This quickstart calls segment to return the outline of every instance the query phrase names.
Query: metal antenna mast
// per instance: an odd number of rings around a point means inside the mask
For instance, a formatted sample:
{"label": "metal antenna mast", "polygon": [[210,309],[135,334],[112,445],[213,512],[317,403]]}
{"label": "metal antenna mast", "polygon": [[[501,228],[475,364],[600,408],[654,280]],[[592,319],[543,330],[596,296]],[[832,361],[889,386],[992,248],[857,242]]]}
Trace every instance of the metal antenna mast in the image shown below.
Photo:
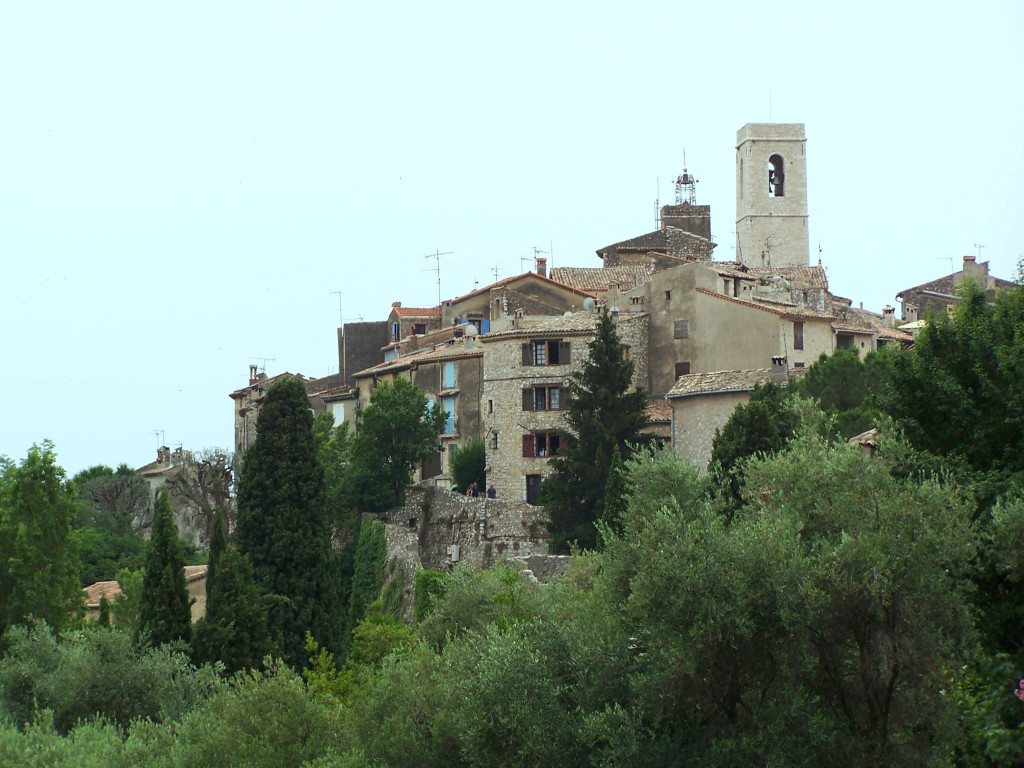
{"label": "metal antenna mast", "polygon": [[497,282],[498,280],[499,269],[498,265],[495,265],[492,270],[492,272],[494,276],[494,281]]}
{"label": "metal antenna mast", "polygon": [[342,306],[342,291],[332,291],[330,293],[338,296],[339,306],[339,324],[338,326],[343,332],[344,324],[347,320],[354,320],[363,321],[363,318],[360,314],[359,316],[346,318],[343,313]]}
{"label": "metal antenna mast", "polygon": [[980,262],[981,256],[981,250],[986,246],[981,244],[975,243],[973,245],[978,251],[977,258]]}
{"label": "metal antenna mast", "polygon": [[158,448],[163,447],[165,440],[165,434],[164,430],[160,429],[155,429],[151,431],[154,436],[158,438]]}
{"label": "metal antenna mast", "polygon": [[549,255],[550,251],[546,251],[539,248],[535,246],[533,246],[535,269],[536,267],[536,262],[538,255],[542,254]]}
{"label": "metal antenna mast", "polygon": [[268,362],[276,361],[276,358],[266,357],[257,356],[250,356],[251,359],[259,361],[262,361],[262,368],[261,372],[265,374],[266,372],[266,366]]}
{"label": "metal antenna mast", "polygon": [[453,254],[455,252],[441,252],[436,249],[434,253],[425,255],[425,259],[435,258],[435,266],[432,271],[436,272],[438,292],[438,305],[440,308],[442,302],[441,295],[441,281],[440,258],[441,256]]}

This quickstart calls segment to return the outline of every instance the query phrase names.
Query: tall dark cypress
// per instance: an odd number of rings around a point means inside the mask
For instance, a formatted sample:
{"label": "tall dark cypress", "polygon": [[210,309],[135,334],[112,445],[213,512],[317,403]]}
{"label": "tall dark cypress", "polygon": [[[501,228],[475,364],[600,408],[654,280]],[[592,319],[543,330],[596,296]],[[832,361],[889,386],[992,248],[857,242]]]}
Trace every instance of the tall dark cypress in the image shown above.
{"label": "tall dark cypress", "polygon": [[255,579],[265,593],[278,596],[273,632],[282,638],[281,656],[292,665],[301,666],[305,660],[305,634],[308,630],[322,645],[333,646],[336,638],[326,637],[330,611],[343,609],[333,605],[329,531],[324,504],[324,474],[316,455],[313,433],[313,419],[303,384],[297,379],[288,378],[269,387],[257,421],[257,437],[244,456],[238,494],[236,546],[251,562]]}
{"label": "tall dark cypress", "polygon": [[220,557],[225,548],[227,536],[226,519],[222,509],[218,507],[215,512],[209,547],[208,566],[205,586],[206,590],[207,603],[209,604],[214,588],[214,583]]}
{"label": "tall dark cypress", "polygon": [[548,508],[550,518],[551,546],[557,551],[567,551],[573,542],[583,548],[595,548],[599,543],[596,522],[603,514],[605,493],[614,453],[617,448],[622,461],[628,460],[635,446],[648,440],[641,432],[647,424],[645,391],[632,389],[633,362],[627,360],[613,320],[603,311],[596,326],[594,339],[589,343],[589,354],[580,371],[571,376],[567,387],[566,420],[569,430],[563,437],[559,456],[549,461],[554,472],[545,479],[542,488],[542,501]]}
{"label": "tall dark cypress", "polygon": [[138,631],[146,636],[154,646],[177,640],[189,641],[191,626],[190,599],[187,591],[184,572],[184,559],[166,490],[161,490],[157,497],[150,539],[147,549],[143,578]]}

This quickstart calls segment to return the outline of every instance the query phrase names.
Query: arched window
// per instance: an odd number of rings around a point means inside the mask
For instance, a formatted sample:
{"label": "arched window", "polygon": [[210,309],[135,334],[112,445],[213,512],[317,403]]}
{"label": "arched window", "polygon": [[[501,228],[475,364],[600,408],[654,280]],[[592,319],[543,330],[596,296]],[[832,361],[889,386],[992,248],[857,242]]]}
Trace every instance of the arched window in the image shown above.
{"label": "arched window", "polygon": [[774,154],[769,158],[768,171],[768,189],[770,197],[780,197],[784,196],[784,181],[785,175],[783,158],[779,154]]}

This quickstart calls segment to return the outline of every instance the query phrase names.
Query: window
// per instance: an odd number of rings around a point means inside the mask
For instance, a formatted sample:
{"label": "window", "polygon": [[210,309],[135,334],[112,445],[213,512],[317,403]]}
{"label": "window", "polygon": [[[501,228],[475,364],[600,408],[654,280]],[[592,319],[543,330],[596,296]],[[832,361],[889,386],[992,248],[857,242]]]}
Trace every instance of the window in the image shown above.
{"label": "window", "polygon": [[793,346],[795,350],[804,350],[804,323],[800,321],[793,322]]}
{"label": "window", "polygon": [[784,181],[785,175],[783,158],[779,154],[774,154],[769,158],[768,165],[768,193],[770,197],[784,197]]}
{"label": "window", "polygon": [[414,323],[412,331],[414,335],[422,335],[426,333],[426,325],[423,323]]}
{"label": "window", "polygon": [[803,362],[794,362],[794,367],[798,369],[801,369],[805,367],[805,363]]}
{"label": "window", "polygon": [[490,439],[490,446],[492,450],[497,450],[499,447],[499,433],[496,431],[492,431]]}
{"label": "window", "polygon": [[493,412],[493,399],[489,399],[488,402],[488,414],[492,414]]}
{"label": "window", "polygon": [[570,342],[558,340],[549,340],[545,341],[533,341],[522,346],[522,361],[524,366],[564,365],[569,363],[571,359]]}
{"label": "window", "polygon": [[450,389],[456,387],[456,366],[454,361],[447,361],[442,364],[442,378],[441,385],[442,389]]}
{"label": "window", "polygon": [[691,370],[690,362],[686,361],[681,362],[677,362],[675,365],[675,374],[676,378],[681,376],[690,374]]}
{"label": "window", "polygon": [[635,305],[642,305],[644,300],[642,296],[637,296],[635,297],[631,297],[631,303]]}
{"label": "window", "polygon": [[442,407],[445,414],[444,434],[454,434],[456,431],[455,406],[455,397],[444,397],[442,400]]}
{"label": "window", "polygon": [[688,320],[676,320],[674,323],[674,330],[673,339],[684,339],[689,337]]}
{"label": "window", "polygon": [[400,325],[397,321],[392,324],[392,337],[395,341],[400,339]]}
{"label": "window", "polygon": [[837,336],[837,348],[844,349],[849,349],[854,347],[854,338],[852,334],[839,333]]}
{"label": "window", "polygon": [[522,407],[524,411],[535,411],[560,410],[560,384],[554,385],[544,385],[524,388],[522,398]]}
{"label": "window", "polygon": [[671,302],[671,290],[667,290],[665,291],[664,292],[664,301],[666,306],[668,306]]}
{"label": "window", "polygon": [[557,456],[560,446],[560,434],[557,432],[540,432],[536,433],[529,433],[523,436],[523,456],[531,458],[533,457],[544,458],[551,456]]}

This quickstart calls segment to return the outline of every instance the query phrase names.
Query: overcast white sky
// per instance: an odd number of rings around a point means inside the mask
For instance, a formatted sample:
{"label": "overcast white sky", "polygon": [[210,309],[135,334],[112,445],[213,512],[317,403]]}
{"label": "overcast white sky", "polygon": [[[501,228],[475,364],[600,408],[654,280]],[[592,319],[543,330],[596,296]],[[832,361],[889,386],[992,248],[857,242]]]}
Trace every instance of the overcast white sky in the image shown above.
{"label": "overcast white sky", "polygon": [[445,297],[523,270],[520,259],[552,244],[554,266],[600,266],[595,248],[654,229],[654,197],[670,202],[684,156],[699,179],[698,202],[711,204],[717,259],[733,258],[735,134],[747,121],[806,123],[812,251],[819,244],[833,290],[878,311],[899,290],[945,274],[979,243],[995,275],[1010,278],[1024,249],[1024,4],[1017,2],[860,2],[842,13],[831,3],[748,2],[580,3],[103,2],[4,1],[0,15],[0,453],[20,458],[32,443],[50,438],[69,473],[97,463],[141,465],[155,458],[154,428],[164,430],[167,444],[194,449],[232,444],[232,390],[246,383],[248,364],[266,356],[268,371],[324,375],[337,371],[338,290],[346,318],[384,319],[394,299],[409,305],[435,305],[438,291],[424,254],[440,248]]}

